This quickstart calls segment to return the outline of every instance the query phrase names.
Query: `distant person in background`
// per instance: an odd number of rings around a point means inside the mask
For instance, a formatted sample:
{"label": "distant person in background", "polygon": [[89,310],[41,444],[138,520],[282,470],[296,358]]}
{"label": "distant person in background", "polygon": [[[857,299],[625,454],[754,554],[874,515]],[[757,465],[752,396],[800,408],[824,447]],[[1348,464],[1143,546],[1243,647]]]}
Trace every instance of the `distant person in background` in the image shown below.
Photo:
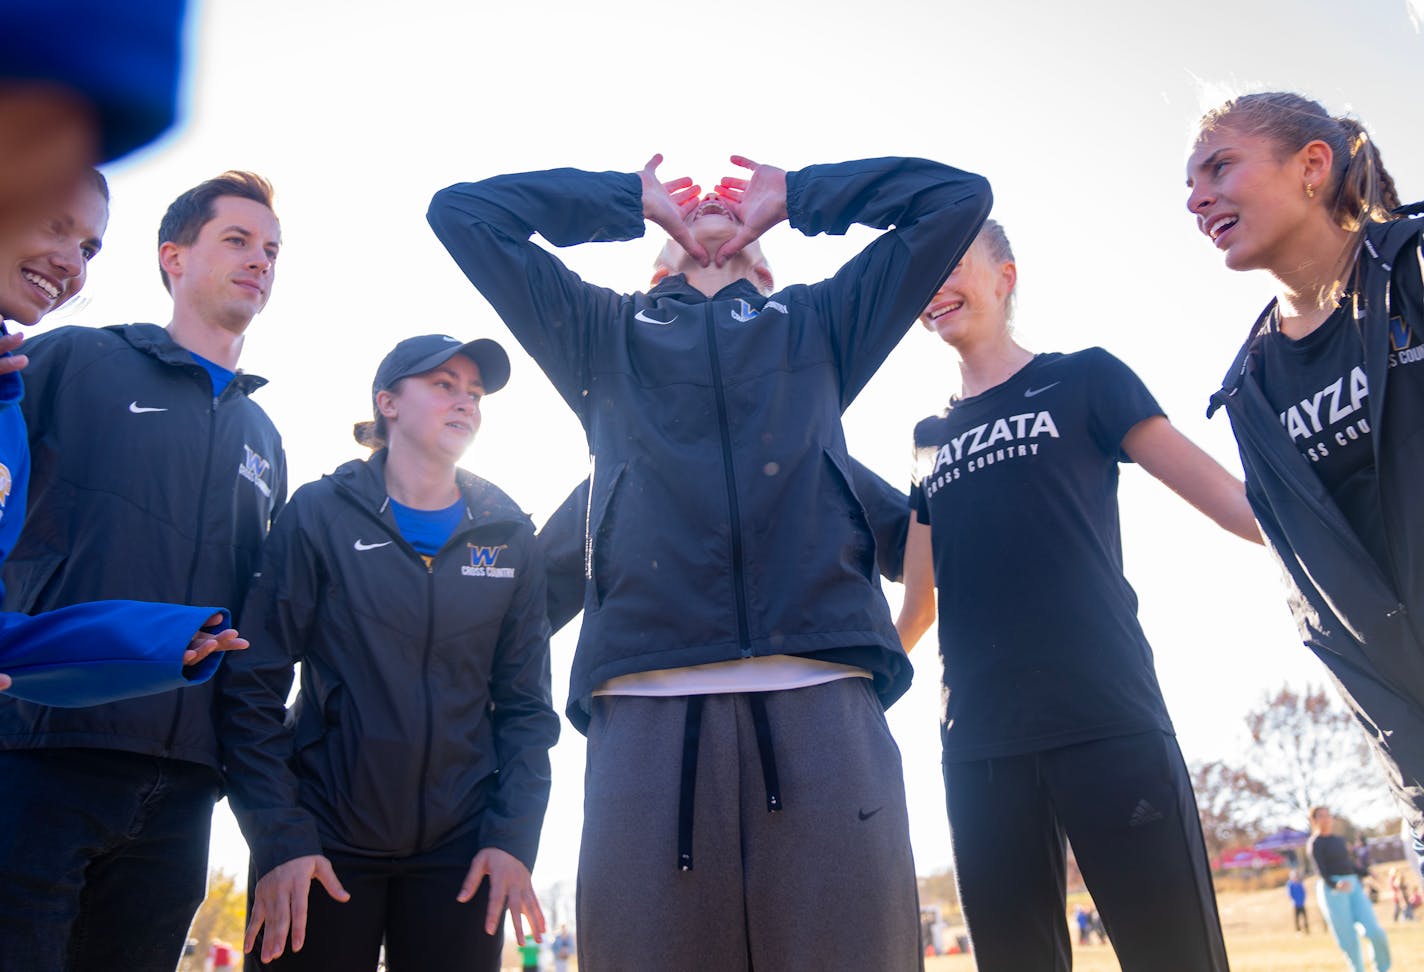
{"label": "distant person in background", "polygon": [[539,972],[539,962],[540,944],[531,938],[518,946],[521,959],[521,965],[523,972]]}
{"label": "distant person in background", "polygon": [[1293,906],[1293,920],[1296,933],[1309,934],[1309,923],[1306,908],[1306,891],[1298,871],[1292,870],[1287,881],[1286,889]]}
{"label": "distant person in background", "polygon": [[1333,833],[1333,818],[1328,808],[1319,805],[1310,811],[1311,836],[1306,847],[1321,875],[1317,887],[1317,900],[1324,919],[1350,963],[1353,972],[1365,972],[1366,967],[1356,926],[1360,925],[1373,947],[1376,972],[1387,972],[1391,965],[1390,951],[1387,938],[1364,891],[1345,841]]}
{"label": "distant person in background", "polygon": [[1318,102],[1285,91],[1241,95],[1204,115],[1187,165],[1188,209],[1229,270],[1265,270],[1277,294],[1256,321],[1211,404],[1226,409],[1240,450],[1249,501],[1290,586],[1289,603],[1305,645],[1321,660],[1369,738],[1417,841],[1424,832],[1424,521],[1418,498],[1424,463],[1424,437],[1418,434],[1424,399],[1424,220],[1402,203],[1375,143],[1358,119],[1330,115]]}
{"label": "distant person in background", "polygon": [[1399,867],[1390,868],[1388,878],[1393,906],[1393,920],[1396,924],[1402,920],[1412,920],[1413,916],[1408,902],[1409,894],[1409,888]]}
{"label": "distant person in background", "polygon": [[1070,843],[1123,969],[1216,972],[1228,964],[1192,785],[1155,674],[1151,649],[1137,617],[1137,598],[1123,573],[1117,494],[1120,463],[1135,461],[1223,527],[1246,539],[1258,539],[1241,484],[1174,428],[1140,378],[1103,348],[1034,355],[1015,341],[1010,323],[1018,268],[1003,226],[991,218],[921,315],[921,322],[957,353],[961,385],[944,410],[914,427],[913,517],[905,553],[905,595],[897,626],[906,647],[916,643],[936,618],[943,669],[942,765],[960,901],[981,972],[1071,968],[1070,930],[1065,926],[1066,843]]}
{"label": "distant person in background", "polygon": [[554,956],[555,972],[568,972],[569,962],[575,954],[575,947],[573,938],[566,924],[561,924],[557,933],[552,942],[551,947]]}

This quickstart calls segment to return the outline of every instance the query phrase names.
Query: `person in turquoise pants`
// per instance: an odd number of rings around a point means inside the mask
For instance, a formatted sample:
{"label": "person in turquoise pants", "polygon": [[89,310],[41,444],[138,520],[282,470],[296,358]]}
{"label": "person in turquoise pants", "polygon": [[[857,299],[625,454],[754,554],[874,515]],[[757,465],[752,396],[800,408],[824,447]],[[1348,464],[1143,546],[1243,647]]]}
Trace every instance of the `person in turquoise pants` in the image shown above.
{"label": "person in turquoise pants", "polygon": [[1349,961],[1354,972],[1366,972],[1357,924],[1373,945],[1375,968],[1380,972],[1387,972],[1391,965],[1388,941],[1362,885],[1343,839],[1333,834],[1333,818],[1328,808],[1319,805],[1310,811],[1311,835],[1307,847],[1321,875],[1317,888],[1318,904],[1327,924]]}

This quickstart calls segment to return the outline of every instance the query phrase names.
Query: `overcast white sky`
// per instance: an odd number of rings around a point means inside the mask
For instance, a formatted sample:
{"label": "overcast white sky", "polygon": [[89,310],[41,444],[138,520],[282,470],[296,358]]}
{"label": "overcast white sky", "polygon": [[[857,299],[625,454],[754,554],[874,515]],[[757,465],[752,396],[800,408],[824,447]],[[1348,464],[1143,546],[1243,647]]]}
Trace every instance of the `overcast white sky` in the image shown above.
{"label": "overcast white sky", "polygon": [[[507,489],[540,523],[586,471],[586,447],[577,422],[428,231],[423,215],[438,187],[502,172],[564,165],[632,171],[661,150],[665,177],[689,173],[706,187],[728,172],[731,152],[791,169],[817,162],[890,154],[927,156],[988,175],[1019,261],[1019,339],[1036,351],[1103,345],[1137,370],[1177,424],[1229,467],[1240,470],[1224,417],[1206,423],[1204,405],[1271,289],[1265,276],[1229,273],[1185,213],[1184,161],[1195,118],[1228,94],[1267,88],[1298,89],[1367,121],[1406,200],[1424,196],[1424,42],[1418,29],[1424,0],[1245,2],[1049,4],[1023,0],[732,5],[675,7],[619,0],[491,5],[429,0],[214,0],[194,4],[186,120],[166,140],[110,169],[114,199],[104,254],[93,266],[85,304],[54,316],[53,323],[167,322],[169,306],[154,263],[156,222],[176,193],[226,168],[252,168],[274,180],[285,241],[271,305],[253,325],[242,367],[272,380],[257,396],[285,435],[293,488],[361,452],[348,435],[352,421],[368,416],[370,380],[379,359],[401,337],[433,331],[503,339],[515,360],[511,386],[486,402],[484,427],[465,464]],[[1297,642],[1275,570],[1262,552],[1220,532],[1136,468],[1121,486],[1126,562],[1187,759],[1229,758],[1240,749],[1243,713],[1282,681],[1323,681],[1324,671]],[[952,352],[916,328],[845,416],[851,451],[895,484],[908,484],[910,428],[958,387]],[[936,731],[939,667],[932,632],[915,651],[916,685],[888,714],[904,756],[917,867],[925,874],[950,864]],[[584,740],[565,723],[535,886],[571,880],[578,862]],[[766,250],[782,283],[826,277],[872,236],[805,239],[783,225],[767,236]],[[645,285],[657,240],[563,250],[563,257],[588,280],[631,291]],[[244,871],[246,849],[223,804],[215,825],[213,866]],[[562,710],[576,624],[554,641],[555,703]],[[985,549],[986,565],[1023,551]]]}

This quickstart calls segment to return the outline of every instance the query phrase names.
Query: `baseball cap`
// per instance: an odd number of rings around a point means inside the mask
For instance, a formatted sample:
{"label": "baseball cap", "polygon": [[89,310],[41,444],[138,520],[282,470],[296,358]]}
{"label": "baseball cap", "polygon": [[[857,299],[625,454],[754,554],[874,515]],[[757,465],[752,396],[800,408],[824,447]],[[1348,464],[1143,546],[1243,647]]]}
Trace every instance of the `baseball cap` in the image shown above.
{"label": "baseball cap", "polygon": [[504,349],[495,340],[484,338],[464,343],[448,335],[432,334],[412,337],[402,340],[386,355],[378,368],[372,387],[372,401],[379,391],[389,389],[401,379],[428,372],[444,363],[456,354],[463,354],[478,365],[486,394],[497,392],[507,384],[510,374],[510,361]]}

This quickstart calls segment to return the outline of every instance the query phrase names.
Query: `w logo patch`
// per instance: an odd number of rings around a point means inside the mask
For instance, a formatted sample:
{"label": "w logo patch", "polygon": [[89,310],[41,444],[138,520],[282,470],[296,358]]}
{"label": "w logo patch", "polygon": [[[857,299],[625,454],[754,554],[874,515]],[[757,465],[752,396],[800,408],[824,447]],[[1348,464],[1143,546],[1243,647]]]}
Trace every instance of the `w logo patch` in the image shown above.
{"label": "w logo patch", "polygon": [[1411,346],[1413,338],[1411,327],[1399,316],[1390,318],[1389,334],[1390,333],[1391,350],[1397,352],[1405,350]]}
{"label": "w logo patch", "polygon": [[271,497],[271,487],[266,480],[271,470],[271,463],[244,443],[244,458],[238,470],[238,475],[252,482],[264,497]]}
{"label": "w logo patch", "polygon": [[504,578],[509,579],[515,577],[515,569],[511,567],[499,567],[495,565],[502,551],[507,550],[507,545],[489,546],[469,544],[470,564],[462,566],[461,572],[463,576]]}
{"label": "w logo patch", "polygon": [[490,567],[494,566],[501,551],[507,549],[507,545],[493,546],[482,546],[470,544],[469,547],[472,567]]}

